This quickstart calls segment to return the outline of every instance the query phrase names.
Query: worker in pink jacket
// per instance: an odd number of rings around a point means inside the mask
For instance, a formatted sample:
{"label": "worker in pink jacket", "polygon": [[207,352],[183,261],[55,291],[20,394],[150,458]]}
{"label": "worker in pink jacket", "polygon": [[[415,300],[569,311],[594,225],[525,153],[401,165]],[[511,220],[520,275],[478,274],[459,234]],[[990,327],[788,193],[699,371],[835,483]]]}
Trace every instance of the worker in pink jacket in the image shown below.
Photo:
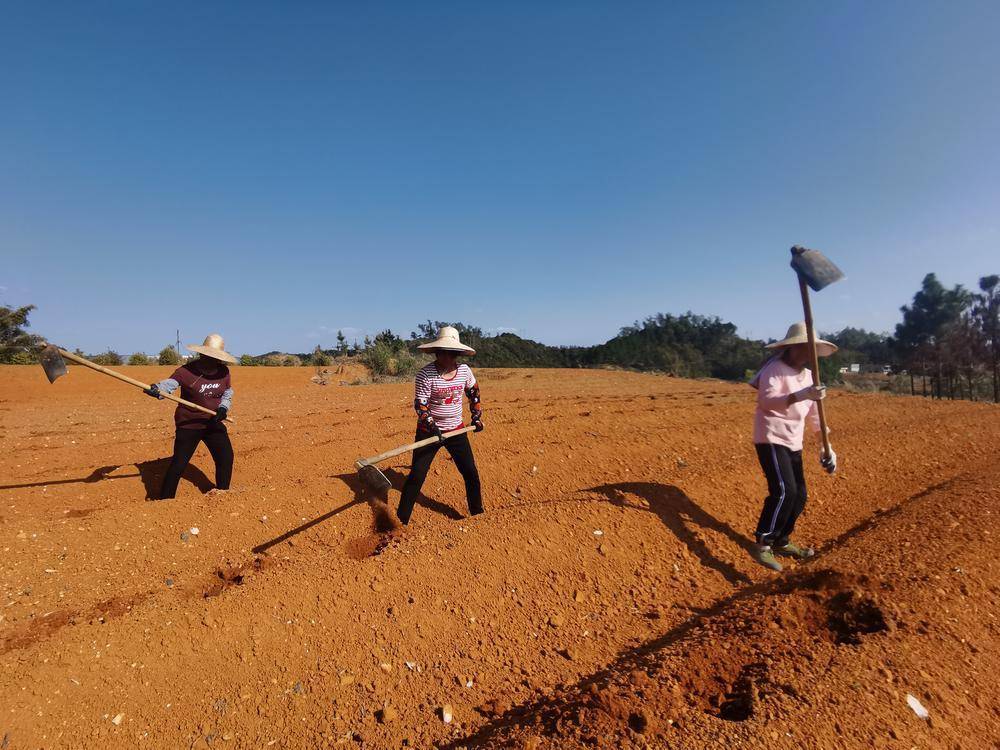
{"label": "worker in pink jacket", "polygon": [[[826,387],[814,385],[812,371],[806,367],[810,357],[805,323],[796,323],[789,328],[785,338],[767,346],[776,352],[764,365],[749,384],[758,391],[753,438],[758,458],[768,483],[768,492],[756,529],[756,541],[751,552],[753,559],[763,566],[780,572],[783,567],[774,555],[806,560],[816,554],[812,548],[798,546],[791,538],[796,521],[806,505],[807,493],[802,458],[804,429],[807,420],[815,433],[819,431],[817,402],[825,397]],[[835,472],[837,458],[831,447],[830,452],[821,454],[821,465],[829,473]],[[838,350],[835,344],[823,340],[816,340],[817,352],[820,357],[829,356]]]}

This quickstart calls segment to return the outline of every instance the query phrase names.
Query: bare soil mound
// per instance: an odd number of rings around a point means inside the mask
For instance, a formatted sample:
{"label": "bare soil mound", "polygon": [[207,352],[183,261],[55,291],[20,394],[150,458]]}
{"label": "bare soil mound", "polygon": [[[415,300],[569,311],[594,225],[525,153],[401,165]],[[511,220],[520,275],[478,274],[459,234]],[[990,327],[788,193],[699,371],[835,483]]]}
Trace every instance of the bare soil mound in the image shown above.
{"label": "bare soil mound", "polygon": [[[487,430],[473,437],[487,513],[468,519],[459,475],[443,451],[436,460],[409,527],[394,528],[392,511],[366,494],[352,461],[411,440],[410,385],[317,388],[303,368],[236,369],[233,440],[237,458],[233,492],[211,495],[213,468],[201,447],[173,502],[147,502],[162,479],[173,442],[170,409],[112,381],[76,368],[52,386],[36,368],[0,367],[0,741],[7,747],[547,747],[991,747],[1000,742],[996,548],[1000,411],[990,405],[833,393],[828,406],[842,470],[828,478],[809,457],[810,502],[798,536],[822,550],[816,559],[776,577],[753,564],[745,552],[765,488],[750,441],[752,398],[747,386],[604,371],[481,370]],[[385,466],[395,504],[408,464],[403,456]],[[155,381],[169,368],[134,368],[129,373]],[[930,718],[918,718],[909,698],[926,708]]]}

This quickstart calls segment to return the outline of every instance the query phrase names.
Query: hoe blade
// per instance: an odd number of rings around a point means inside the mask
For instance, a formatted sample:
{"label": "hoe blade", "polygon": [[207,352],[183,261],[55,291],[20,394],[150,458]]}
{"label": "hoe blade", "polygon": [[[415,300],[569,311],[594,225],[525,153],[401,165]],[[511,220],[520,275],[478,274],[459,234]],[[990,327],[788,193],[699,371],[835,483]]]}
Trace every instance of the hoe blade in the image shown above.
{"label": "hoe blade", "polygon": [[367,488],[373,492],[376,496],[384,499],[388,497],[388,492],[392,485],[389,479],[376,466],[367,464],[358,466],[360,478]]}
{"label": "hoe blade", "polygon": [[55,380],[67,373],[67,368],[65,362],[58,349],[55,345],[49,344],[42,349],[39,356],[40,362],[50,383],[54,383]]}
{"label": "hoe blade", "polygon": [[819,251],[805,248],[800,246],[791,247],[792,258],[791,265],[813,290],[818,292],[827,286],[844,278],[843,272]]}

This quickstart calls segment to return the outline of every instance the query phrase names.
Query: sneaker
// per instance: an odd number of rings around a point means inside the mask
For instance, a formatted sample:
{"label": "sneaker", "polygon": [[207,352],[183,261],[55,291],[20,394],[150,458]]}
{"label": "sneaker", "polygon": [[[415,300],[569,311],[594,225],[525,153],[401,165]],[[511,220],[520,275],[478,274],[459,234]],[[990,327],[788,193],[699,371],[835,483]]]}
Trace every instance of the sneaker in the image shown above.
{"label": "sneaker", "polygon": [[792,541],[788,541],[785,545],[774,548],[773,552],[778,555],[803,560],[809,559],[815,556],[815,550],[809,547],[801,547],[797,545]]}
{"label": "sneaker", "polygon": [[769,569],[779,572],[783,570],[781,563],[775,558],[772,549],[769,545],[755,544],[751,547],[750,555],[757,563]]}

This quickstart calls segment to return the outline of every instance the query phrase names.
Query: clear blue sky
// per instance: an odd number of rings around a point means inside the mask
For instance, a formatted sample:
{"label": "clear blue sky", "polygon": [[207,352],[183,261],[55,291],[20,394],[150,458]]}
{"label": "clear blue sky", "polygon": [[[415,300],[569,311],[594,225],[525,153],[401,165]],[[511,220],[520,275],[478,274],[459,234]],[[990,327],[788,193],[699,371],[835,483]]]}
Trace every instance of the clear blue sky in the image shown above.
{"label": "clear blue sky", "polygon": [[649,313],[692,311],[732,319],[747,336],[779,336],[801,313],[787,248],[796,242],[823,249],[850,277],[817,296],[815,312],[823,330],[850,325],[889,331],[927,271],[936,271],[944,283],[974,286],[980,275],[1000,272],[1000,2],[441,3],[130,2],[5,3],[0,14],[0,302],[38,305],[32,328],[67,347],[153,351],[172,341],[177,327],[187,343],[219,330],[234,353],[333,345],[335,330],[409,332],[420,319],[446,319],[512,330],[551,344],[595,343]]}

